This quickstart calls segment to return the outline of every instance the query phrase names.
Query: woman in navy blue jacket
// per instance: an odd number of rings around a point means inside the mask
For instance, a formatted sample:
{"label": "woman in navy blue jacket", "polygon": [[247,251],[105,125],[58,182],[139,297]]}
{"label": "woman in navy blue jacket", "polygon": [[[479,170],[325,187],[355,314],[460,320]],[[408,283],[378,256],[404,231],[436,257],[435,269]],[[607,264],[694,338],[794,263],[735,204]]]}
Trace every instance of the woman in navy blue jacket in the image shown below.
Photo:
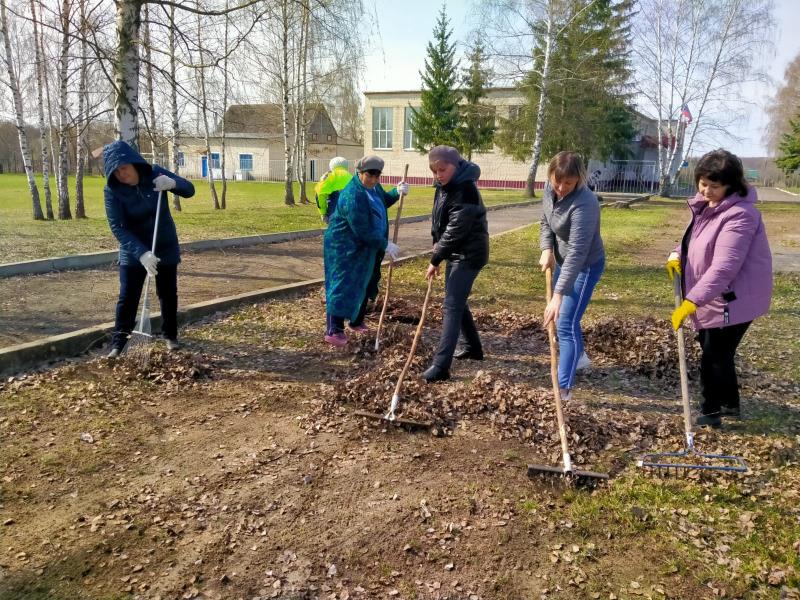
{"label": "woman in navy blue jacket", "polygon": [[119,264],[120,290],[116,311],[110,358],[116,358],[124,347],[135,325],[139,300],[147,273],[154,277],[161,308],[162,330],[169,350],[177,350],[177,266],[180,262],[180,251],[175,224],[164,193],[161,209],[154,253],[152,247],[156,210],[162,192],[170,191],[185,198],[193,196],[195,191],[192,183],[157,165],[150,165],[140,154],[124,141],[116,141],[106,146],[103,151],[104,167],[107,183],[104,190],[105,208],[111,231],[120,243]]}

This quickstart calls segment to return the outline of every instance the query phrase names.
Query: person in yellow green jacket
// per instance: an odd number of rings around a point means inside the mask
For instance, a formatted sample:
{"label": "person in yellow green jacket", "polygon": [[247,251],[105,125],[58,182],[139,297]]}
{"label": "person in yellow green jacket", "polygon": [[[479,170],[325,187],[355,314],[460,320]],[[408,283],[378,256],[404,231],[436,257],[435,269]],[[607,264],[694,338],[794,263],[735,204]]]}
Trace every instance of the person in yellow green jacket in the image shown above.
{"label": "person in yellow green jacket", "polygon": [[315,187],[316,203],[322,219],[326,224],[335,209],[338,198],[339,192],[345,188],[353,176],[347,169],[347,159],[337,156],[330,161],[329,166],[329,171],[323,176]]}

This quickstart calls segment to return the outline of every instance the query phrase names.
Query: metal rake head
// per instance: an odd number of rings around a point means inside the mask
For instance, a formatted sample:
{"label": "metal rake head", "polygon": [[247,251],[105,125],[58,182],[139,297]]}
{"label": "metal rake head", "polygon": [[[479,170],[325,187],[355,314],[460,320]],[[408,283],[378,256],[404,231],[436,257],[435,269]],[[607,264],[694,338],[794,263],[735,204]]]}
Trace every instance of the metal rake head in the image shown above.
{"label": "metal rake head", "polygon": [[737,456],[717,454],[704,454],[693,451],[686,450],[679,452],[656,453],[641,455],[636,464],[641,468],[656,470],[668,475],[685,476],[690,472],[695,471],[708,472],[745,473],[749,471],[746,461],[742,458]]}

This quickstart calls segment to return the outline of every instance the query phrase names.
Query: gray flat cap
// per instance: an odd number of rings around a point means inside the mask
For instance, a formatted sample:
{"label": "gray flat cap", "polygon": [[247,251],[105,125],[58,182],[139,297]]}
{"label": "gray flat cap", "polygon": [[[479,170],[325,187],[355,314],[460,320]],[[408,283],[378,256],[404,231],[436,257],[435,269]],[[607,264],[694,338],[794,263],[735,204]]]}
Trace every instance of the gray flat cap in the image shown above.
{"label": "gray flat cap", "polygon": [[370,170],[378,170],[382,171],[384,167],[384,160],[378,156],[374,155],[367,155],[358,160],[356,164],[356,169],[358,172],[362,172]]}

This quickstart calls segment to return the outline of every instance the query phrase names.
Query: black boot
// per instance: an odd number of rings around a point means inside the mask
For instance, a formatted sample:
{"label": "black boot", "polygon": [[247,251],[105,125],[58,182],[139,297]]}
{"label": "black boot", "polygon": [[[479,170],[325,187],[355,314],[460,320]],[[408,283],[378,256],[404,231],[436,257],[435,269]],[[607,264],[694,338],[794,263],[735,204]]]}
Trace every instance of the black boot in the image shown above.
{"label": "black boot", "polygon": [[721,409],[721,415],[724,416],[731,417],[737,419],[741,418],[740,406],[733,407],[723,406]]}
{"label": "black boot", "polygon": [[422,376],[427,382],[444,381],[450,378],[449,370],[441,368],[435,365],[433,365],[423,372]]}
{"label": "black boot", "polygon": [[717,429],[721,428],[722,424],[722,420],[718,412],[717,414],[709,415],[702,414],[698,416],[695,420],[695,425],[699,427],[708,426],[712,428]]}
{"label": "black boot", "polygon": [[484,360],[484,356],[482,351],[474,351],[468,348],[462,348],[454,353],[454,358],[459,360],[468,359],[480,361]]}

